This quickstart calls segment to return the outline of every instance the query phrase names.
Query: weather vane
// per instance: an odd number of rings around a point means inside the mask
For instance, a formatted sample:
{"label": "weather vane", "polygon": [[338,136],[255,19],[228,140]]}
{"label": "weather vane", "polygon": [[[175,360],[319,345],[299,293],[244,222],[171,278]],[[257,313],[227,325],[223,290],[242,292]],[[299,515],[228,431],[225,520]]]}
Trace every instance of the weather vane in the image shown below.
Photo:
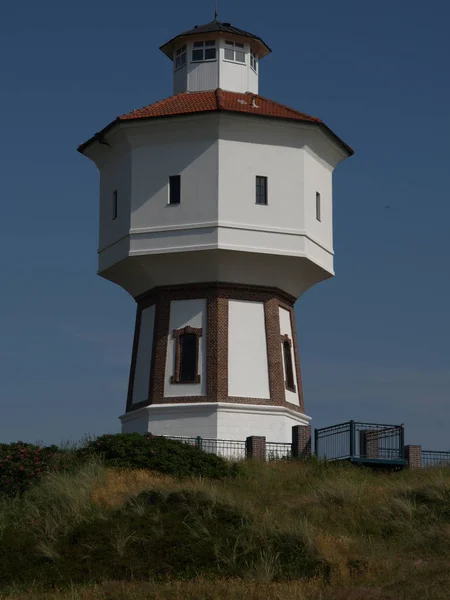
{"label": "weather vane", "polygon": [[219,4],[219,0],[216,0],[215,15],[215,21],[219,20],[218,19]]}

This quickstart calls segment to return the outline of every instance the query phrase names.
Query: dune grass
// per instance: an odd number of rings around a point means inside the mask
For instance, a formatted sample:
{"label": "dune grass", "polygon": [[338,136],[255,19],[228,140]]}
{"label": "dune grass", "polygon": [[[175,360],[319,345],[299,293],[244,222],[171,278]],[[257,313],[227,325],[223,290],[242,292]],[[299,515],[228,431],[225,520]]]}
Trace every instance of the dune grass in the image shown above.
{"label": "dune grass", "polygon": [[142,470],[109,470],[93,459],[71,474],[51,473],[22,498],[0,502],[0,598],[51,600],[130,599],[140,598],[165,599],[266,598],[377,600],[418,598],[438,600],[450,597],[450,468],[441,468],[378,474],[361,468],[328,463],[279,461],[243,463],[240,476],[230,480],[179,479]]}

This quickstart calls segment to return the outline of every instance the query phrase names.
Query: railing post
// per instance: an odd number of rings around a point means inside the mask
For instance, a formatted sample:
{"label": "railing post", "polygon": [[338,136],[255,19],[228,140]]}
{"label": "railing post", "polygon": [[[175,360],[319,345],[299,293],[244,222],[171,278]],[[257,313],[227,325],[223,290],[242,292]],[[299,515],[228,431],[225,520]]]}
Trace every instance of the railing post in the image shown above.
{"label": "railing post", "polygon": [[318,439],[318,431],[316,427],[314,430],[314,453],[317,458],[319,456]]}
{"label": "railing post", "polygon": [[401,459],[405,459],[405,437],[404,424],[401,424],[400,437],[400,457]]}
{"label": "railing post", "polygon": [[298,425],[292,427],[292,445],[291,443],[292,457],[295,458],[307,458],[311,457],[311,426],[309,425],[306,426]]}
{"label": "railing post", "polygon": [[354,458],[355,450],[355,423],[352,419],[350,422],[350,458]]}
{"label": "railing post", "polygon": [[419,445],[406,445],[405,448],[405,452],[408,468],[422,468],[422,447]]}
{"label": "railing post", "polygon": [[201,450],[202,448],[202,440],[201,436],[197,436],[196,439],[195,446]]}
{"label": "railing post", "polygon": [[246,458],[251,459],[261,460],[266,461],[266,438],[262,436],[251,436],[246,438]]}

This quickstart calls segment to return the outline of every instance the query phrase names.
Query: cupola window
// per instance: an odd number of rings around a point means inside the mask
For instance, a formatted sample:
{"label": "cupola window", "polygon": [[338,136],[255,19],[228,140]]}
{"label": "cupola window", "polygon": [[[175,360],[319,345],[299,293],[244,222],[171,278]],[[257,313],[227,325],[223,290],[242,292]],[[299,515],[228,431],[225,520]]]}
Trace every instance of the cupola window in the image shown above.
{"label": "cupola window", "polygon": [[185,45],[177,49],[176,53],[175,68],[179,69],[186,65],[187,59],[187,46]]}
{"label": "cupola window", "polygon": [[193,46],[192,57],[192,62],[202,62],[207,61],[216,60],[217,56],[216,42],[214,39],[209,41],[202,41],[194,42]]}
{"label": "cupola window", "polygon": [[234,42],[230,41],[225,41],[225,60],[233,61],[234,62],[245,63],[245,57],[244,44]]}
{"label": "cupola window", "polygon": [[250,55],[250,65],[252,69],[256,72],[257,72],[257,55],[253,52],[255,51],[251,50]]}

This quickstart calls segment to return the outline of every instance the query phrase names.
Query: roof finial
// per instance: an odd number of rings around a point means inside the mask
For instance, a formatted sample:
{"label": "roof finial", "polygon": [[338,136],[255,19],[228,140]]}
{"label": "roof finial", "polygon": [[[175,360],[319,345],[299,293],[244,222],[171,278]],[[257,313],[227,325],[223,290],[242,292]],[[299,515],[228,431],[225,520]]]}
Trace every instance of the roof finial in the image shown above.
{"label": "roof finial", "polygon": [[216,21],[216,23],[218,19],[219,5],[219,0],[216,0],[215,16],[214,21]]}

